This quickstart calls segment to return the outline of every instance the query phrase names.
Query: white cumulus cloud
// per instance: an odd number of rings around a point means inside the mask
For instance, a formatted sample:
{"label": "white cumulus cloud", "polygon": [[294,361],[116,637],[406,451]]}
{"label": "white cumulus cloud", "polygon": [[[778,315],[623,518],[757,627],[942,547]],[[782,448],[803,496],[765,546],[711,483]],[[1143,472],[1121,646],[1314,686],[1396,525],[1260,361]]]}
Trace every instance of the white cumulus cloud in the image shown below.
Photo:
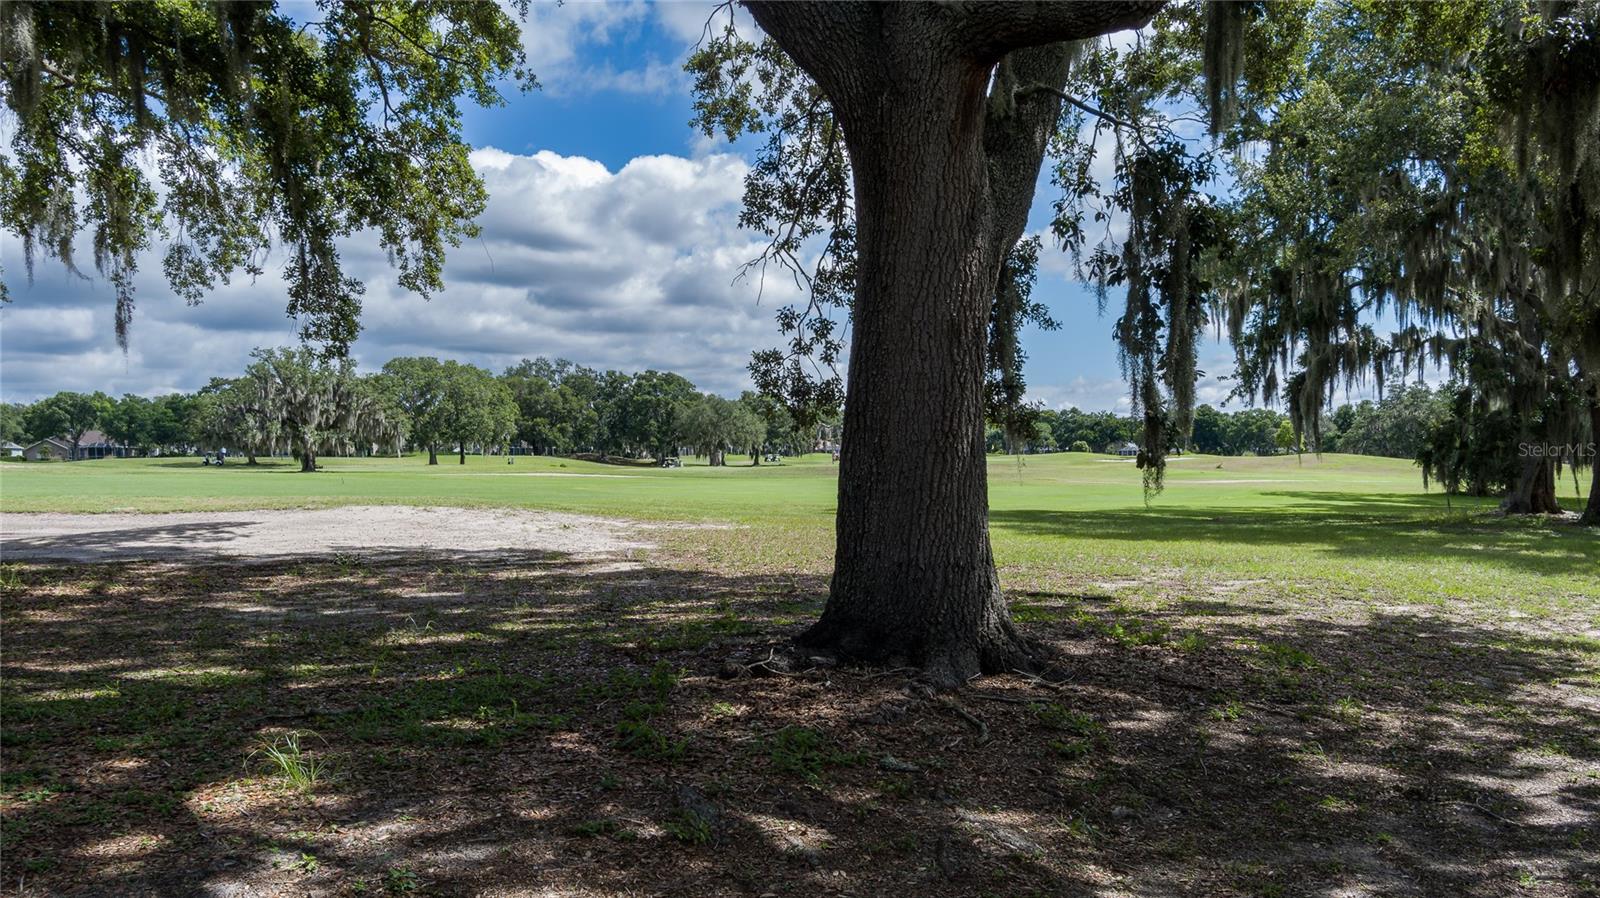
{"label": "white cumulus cloud", "polygon": [[[399,289],[373,234],[348,239],[341,250],[348,273],[366,282],[362,333],[352,352],[366,371],[397,355],[425,354],[462,359],[497,370],[527,356],[565,356],[585,365],[631,371],[654,367],[681,372],[704,389],[733,394],[749,384],[745,368],[751,350],[778,343],[772,307],[798,298],[789,284],[769,277],[759,304],[757,283],[736,280],[741,265],[759,252],[758,238],[735,226],[747,163],[733,155],[638,157],[615,172],[592,160],[544,152],[522,156],[487,147],[471,155],[490,192],[481,239],[467,242],[448,255],[443,292],[429,300]],[[15,301],[0,311],[0,393],[7,401],[28,400],[63,389],[148,393],[201,387],[211,376],[231,376],[241,371],[253,346],[285,345],[295,340],[296,324],[285,316],[286,293],[277,257],[260,279],[237,277],[193,308],[174,296],[162,281],[158,252],[141,258],[130,350],[125,355],[113,342],[111,289],[103,279],[71,277],[59,264],[40,259],[33,283],[24,279],[20,245],[7,238],[0,253]]]}

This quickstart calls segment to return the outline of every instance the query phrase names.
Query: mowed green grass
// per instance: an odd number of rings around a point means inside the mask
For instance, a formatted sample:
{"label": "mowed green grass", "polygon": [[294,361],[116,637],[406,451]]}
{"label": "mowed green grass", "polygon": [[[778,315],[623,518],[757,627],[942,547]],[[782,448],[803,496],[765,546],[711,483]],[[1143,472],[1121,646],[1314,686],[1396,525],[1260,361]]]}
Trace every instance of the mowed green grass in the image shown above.
{"label": "mowed green grass", "polygon": [[509,466],[504,458],[469,455],[464,466],[447,454],[436,467],[427,464],[425,455],[400,458],[321,458],[317,474],[301,473],[297,462],[277,458],[252,467],[232,459],[225,467],[205,467],[195,458],[113,460],[0,466],[0,511],[184,511],[333,506],[351,504],[398,504],[525,507],[664,520],[745,519],[764,516],[770,503],[804,503],[804,508],[784,509],[801,515],[832,513],[835,467],[825,454],[782,465],[749,468],[746,458],[734,457],[737,467],[713,468],[689,460],[683,469],[663,469],[640,464],[610,464],[536,456],[518,456]]}
{"label": "mowed green grass", "polygon": [[[320,472],[306,475],[290,460],[272,459],[253,467],[236,460],[221,468],[205,467],[194,457],[0,465],[0,511],[142,512],[336,506],[355,502],[530,507],[658,519],[755,521],[775,516],[832,515],[838,467],[823,453],[773,465],[750,466],[746,457],[732,455],[726,467],[708,467],[702,459],[687,459],[683,469],[663,469],[642,464],[610,464],[537,456],[506,459],[469,455],[462,466],[453,455],[430,467],[422,455],[402,458],[322,458]],[[1154,511],[1282,508],[1326,501],[1382,502],[1429,513],[1478,508],[1494,503],[1426,494],[1415,466],[1400,460],[1338,455],[1268,458],[1183,457],[1170,463],[1166,491],[1148,506]],[[1139,475],[1131,460],[1099,455],[1064,453],[1029,457],[990,456],[991,503],[994,509],[1145,510]]]}
{"label": "mowed green grass", "polygon": [[[991,522],[1003,578],[1038,593],[1095,591],[1118,598],[1178,599],[1266,587],[1291,601],[1360,598],[1399,603],[1467,603],[1539,613],[1563,610],[1600,625],[1600,538],[1564,522],[1503,520],[1491,514],[1495,502],[1427,493],[1413,464],[1400,460],[1337,455],[1266,458],[1187,457],[1171,462],[1165,491],[1146,504],[1134,464],[1105,456],[1068,454],[990,458]],[[323,460],[325,471],[303,475],[290,461],[208,468],[189,458],[0,465],[0,510],[11,512],[197,511],[393,503],[426,505],[522,507],[651,520],[716,521],[740,524],[750,538],[709,540],[710,562],[750,570],[781,568],[825,570],[830,557],[837,468],[825,454],[753,468],[741,457],[718,469],[690,460],[679,470],[540,457],[444,459],[430,467],[422,457]],[[1560,486],[1563,501],[1577,508],[1584,493],[1569,477]]]}
{"label": "mowed green grass", "polygon": [[[0,857],[19,894],[426,893],[525,889],[534,857],[539,881],[570,894],[821,892],[794,835],[825,839],[826,863],[858,894],[1096,894],[1182,879],[1198,895],[1338,894],[1403,880],[1421,895],[1585,895],[1600,834],[1587,813],[1600,793],[1600,538],[1565,521],[1499,519],[1488,502],[1446,503],[1404,462],[1363,458],[1187,459],[1173,463],[1167,489],[1146,505],[1134,466],[1100,456],[991,459],[992,531],[1003,583],[1020,631],[1046,648],[1048,679],[995,676],[954,697],[923,698],[906,672],[821,667],[784,676],[724,678],[729,661],[746,669],[818,617],[828,590],[837,468],[823,455],[775,467],[652,469],[554,459],[478,460],[429,468],[422,459],[328,460],[326,472],[303,476],[292,466],[202,468],[194,459],[0,466],[0,510],[229,509],[384,502],[561,509],[619,518],[719,522],[732,526],[650,528],[628,564],[551,552],[362,558],[358,552],[230,565],[209,559],[101,564],[0,561],[6,647],[0,689],[6,763],[0,782]],[[974,830],[973,808],[1041,848],[1023,855]],[[928,878],[947,851],[962,861],[960,879]],[[319,772],[270,760],[302,746]],[[92,536],[113,544],[129,522],[118,515]],[[713,808],[717,829],[685,802],[686,789]],[[899,773],[874,760],[893,757],[924,772]]]}

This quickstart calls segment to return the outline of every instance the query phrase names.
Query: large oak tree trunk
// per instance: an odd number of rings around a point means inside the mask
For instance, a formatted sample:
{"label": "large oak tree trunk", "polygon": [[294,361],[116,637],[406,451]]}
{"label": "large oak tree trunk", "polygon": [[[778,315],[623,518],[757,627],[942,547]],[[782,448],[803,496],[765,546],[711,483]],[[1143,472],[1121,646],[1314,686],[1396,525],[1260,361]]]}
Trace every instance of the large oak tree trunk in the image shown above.
{"label": "large oak tree trunk", "polygon": [[316,457],[314,451],[306,448],[301,454],[301,472],[316,472]]}
{"label": "large oak tree trunk", "polygon": [[898,55],[881,89],[877,114],[846,131],[856,179],[858,275],[840,471],[835,568],[826,613],[800,640],[856,661],[920,666],[937,680],[956,684],[983,671],[1002,671],[1027,662],[1028,654],[1009,620],[990,549],[983,425],[984,350],[996,261],[990,250],[991,219],[982,126],[988,67],[945,55],[934,40],[901,30],[889,51]]}
{"label": "large oak tree trunk", "polygon": [[438,465],[439,463],[437,451],[437,445],[428,445],[428,465]]}
{"label": "large oak tree trunk", "polygon": [[1523,458],[1519,478],[1501,504],[1505,514],[1558,514],[1562,511],[1556,497],[1554,466],[1549,456],[1529,455]]}
{"label": "large oak tree trunk", "polygon": [[[827,93],[844,134],[854,177],[857,276],[839,483],[835,568],[824,616],[798,640],[855,662],[918,665],[936,682],[956,686],[974,675],[1031,665],[1032,655],[1012,625],[1001,594],[988,532],[983,390],[987,327],[1001,256],[1021,235],[1058,101],[1048,94],[1066,73],[1065,49],[1042,46],[1142,25],[1160,5],[1130,2],[976,4],[749,2],[756,20]],[[1045,78],[1044,91],[1026,102],[1039,117],[1021,116],[1016,69],[995,65],[1008,55],[1029,61],[1029,75]]]}

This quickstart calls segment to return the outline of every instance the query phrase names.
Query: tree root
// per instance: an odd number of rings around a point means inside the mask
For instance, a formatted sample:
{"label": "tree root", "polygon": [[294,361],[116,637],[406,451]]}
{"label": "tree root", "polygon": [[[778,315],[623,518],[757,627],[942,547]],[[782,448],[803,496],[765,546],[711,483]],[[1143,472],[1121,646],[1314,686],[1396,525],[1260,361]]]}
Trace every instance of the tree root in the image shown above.
{"label": "tree root", "polygon": [[977,732],[976,741],[979,745],[987,743],[990,737],[989,727],[983,720],[962,708],[954,702],[946,698],[940,698],[935,703],[956,716],[974,728]]}

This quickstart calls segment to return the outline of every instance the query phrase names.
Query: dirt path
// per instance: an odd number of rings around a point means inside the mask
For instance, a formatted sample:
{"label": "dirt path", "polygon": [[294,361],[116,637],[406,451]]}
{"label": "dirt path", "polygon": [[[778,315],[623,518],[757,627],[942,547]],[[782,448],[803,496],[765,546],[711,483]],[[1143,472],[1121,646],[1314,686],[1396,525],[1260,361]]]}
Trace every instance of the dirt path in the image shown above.
{"label": "dirt path", "polygon": [[194,560],[200,558],[264,559],[335,554],[391,555],[417,551],[484,554],[554,552],[585,556],[612,555],[653,545],[639,536],[640,524],[587,516],[538,511],[398,506],[355,506],[335,508],[151,514],[0,514],[0,559],[54,559],[83,562],[153,559]]}

